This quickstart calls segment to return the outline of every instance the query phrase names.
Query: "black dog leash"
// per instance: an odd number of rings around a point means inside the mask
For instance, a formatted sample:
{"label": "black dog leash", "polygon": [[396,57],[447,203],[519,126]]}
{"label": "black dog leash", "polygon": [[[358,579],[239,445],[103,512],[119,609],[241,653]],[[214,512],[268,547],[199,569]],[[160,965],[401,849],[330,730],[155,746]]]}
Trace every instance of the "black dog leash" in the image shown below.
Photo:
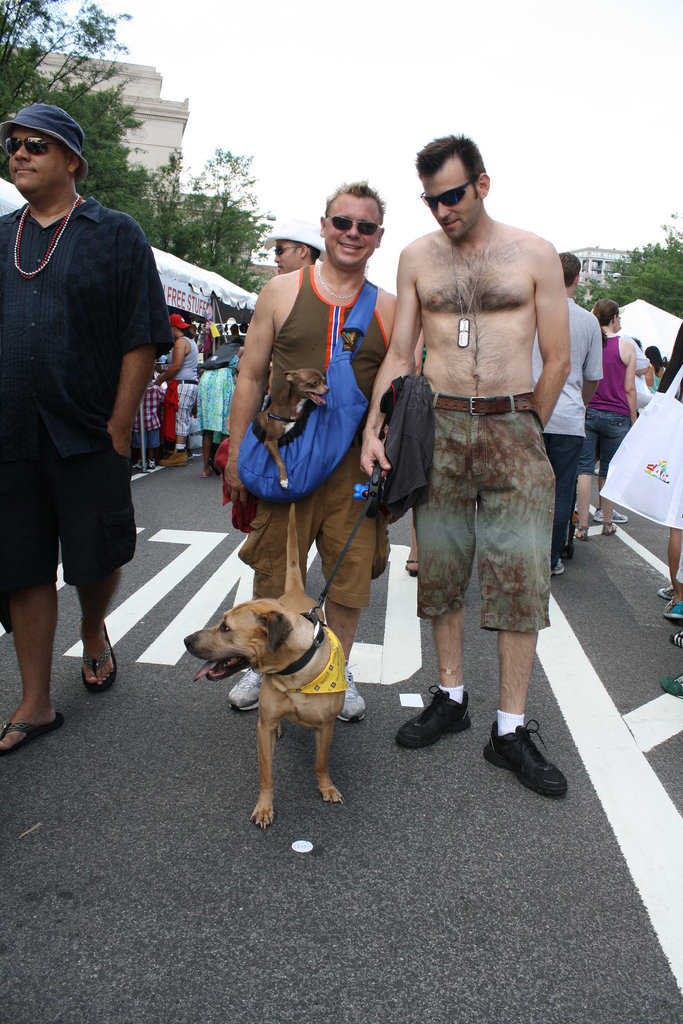
{"label": "black dog leash", "polygon": [[354,498],[365,498],[361,512],[327,581],[312,612],[316,613],[321,609],[329,590],[332,581],[365,517],[376,518],[379,513],[384,480],[378,463],[376,463],[370,480],[367,485],[357,484],[354,488]]}
{"label": "black dog leash", "polygon": [[285,668],[280,670],[277,674],[283,676],[294,674],[304,667],[312,658],[322,644],[325,634],[318,615],[326,598],[331,583],[338,569],[364,518],[376,518],[380,508],[382,489],[384,482],[379,465],[376,464],[371,478],[367,485],[357,484],[354,488],[354,498],[365,498],[361,512],[325,585],[316,605],[309,611],[301,614],[313,624],[314,632],[312,644],[306,652],[297,660]]}

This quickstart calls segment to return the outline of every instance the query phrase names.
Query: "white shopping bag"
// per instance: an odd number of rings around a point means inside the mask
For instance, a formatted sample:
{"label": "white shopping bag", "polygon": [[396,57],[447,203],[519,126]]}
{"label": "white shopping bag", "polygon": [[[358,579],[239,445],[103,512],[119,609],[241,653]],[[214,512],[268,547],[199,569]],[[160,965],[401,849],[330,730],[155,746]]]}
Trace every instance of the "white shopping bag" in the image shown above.
{"label": "white shopping bag", "polygon": [[609,500],[663,525],[683,528],[683,404],[676,398],[683,379],[683,366],[678,373],[665,393],[655,393],[625,437],[611,461],[606,482],[600,494]]}

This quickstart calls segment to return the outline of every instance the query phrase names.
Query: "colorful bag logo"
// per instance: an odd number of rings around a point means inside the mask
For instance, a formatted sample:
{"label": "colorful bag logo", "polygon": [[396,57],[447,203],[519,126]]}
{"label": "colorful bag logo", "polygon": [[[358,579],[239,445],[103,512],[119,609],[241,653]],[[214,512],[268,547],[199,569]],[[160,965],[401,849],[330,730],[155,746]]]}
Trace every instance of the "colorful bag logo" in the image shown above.
{"label": "colorful bag logo", "polygon": [[646,467],[645,472],[666,484],[670,483],[669,477],[666,471],[667,467],[667,460],[661,460],[657,462],[648,464]]}

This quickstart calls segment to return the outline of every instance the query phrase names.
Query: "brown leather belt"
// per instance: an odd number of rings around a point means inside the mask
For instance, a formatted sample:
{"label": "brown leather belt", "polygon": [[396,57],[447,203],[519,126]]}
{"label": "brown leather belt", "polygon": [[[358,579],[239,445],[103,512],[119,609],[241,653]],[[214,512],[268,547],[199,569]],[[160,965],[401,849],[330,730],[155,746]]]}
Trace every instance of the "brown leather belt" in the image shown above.
{"label": "brown leather belt", "polygon": [[453,411],[464,411],[474,415],[498,414],[516,411],[536,411],[533,392],[522,394],[481,397],[475,396],[454,396],[435,393],[433,403],[433,408]]}

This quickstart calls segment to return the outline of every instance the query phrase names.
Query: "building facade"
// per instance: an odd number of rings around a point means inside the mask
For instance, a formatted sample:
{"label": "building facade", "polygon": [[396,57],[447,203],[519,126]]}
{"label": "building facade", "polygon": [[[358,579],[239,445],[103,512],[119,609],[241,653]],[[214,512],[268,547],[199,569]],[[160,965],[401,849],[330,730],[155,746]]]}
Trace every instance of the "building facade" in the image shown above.
{"label": "building facade", "polygon": [[[161,99],[162,77],[152,66],[122,63],[117,63],[117,75],[95,87],[102,90],[123,84],[122,95],[123,101],[134,108],[136,118],[141,122],[140,126],[129,133],[125,143],[131,148],[130,161],[143,164],[148,170],[155,170],[166,164],[173,150],[182,150],[182,140],[189,117],[189,100],[177,101]],[[59,70],[65,58],[58,54],[50,54],[44,60],[44,71]]]}
{"label": "building facade", "polygon": [[628,258],[628,252],[623,250],[607,249],[596,247],[585,247],[571,250],[581,262],[581,270],[579,278],[580,285],[589,286],[591,281],[605,285],[614,264],[618,261]]}

